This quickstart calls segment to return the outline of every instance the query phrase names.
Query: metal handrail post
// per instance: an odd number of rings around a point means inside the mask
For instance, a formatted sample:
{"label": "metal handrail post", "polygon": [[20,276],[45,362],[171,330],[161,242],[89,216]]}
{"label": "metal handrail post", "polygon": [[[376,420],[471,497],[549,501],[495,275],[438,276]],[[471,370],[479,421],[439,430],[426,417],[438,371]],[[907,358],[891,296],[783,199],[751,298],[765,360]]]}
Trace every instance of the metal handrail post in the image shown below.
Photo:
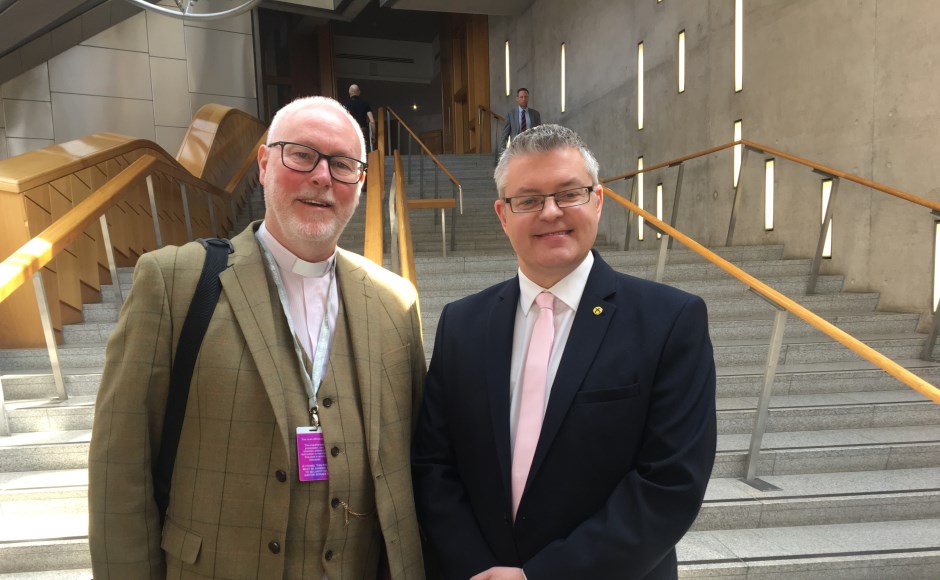
{"label": "metal handrail post", "polygon": [[458,192],[458,200],[460,212],[459,211],[460,215],[463,215],[464,211],[463,194],[462,185],[458,184],[456,185]]}
{"label": "metal handrail post", "polygon": [[63,402],[68,399],[58,354],[54,331],[51,318],[51,312],[48,305],[47,298],[42,277],[42,270],[35,272],[32,277],[40,315],[41,322],[49,356],[58,399]]}
{"label": "metal handrail post", "polygon": [[[928,335],[920,358],[927,361],[933,360],[933,353],[940,327],[940,298],[935,305],[931,299],[934,310]],[[934,222],[934,235],[937,236],[938,229],[940,229],[940,212],[932,211]],[[933,262],[934,269],[936,269],[939,256],[937,254],[937,243],[935,239],[932,245],[934,248]],[[933,273],[935,281],[938,273],[934,271]]]}
{"label": "metal handrail post", "polygon": [[419,197],[424,200],[424,180],[423,176],[424,172],[424,162],[425,156],[423,148],[419,150]]}
{"label": "metal handrail post", "polygon": [[834,202],[840,181],[839,177],[831,176],[827,176],[826,179],[831,179],[832,183],[828,202],[825,215],[820,228],[820,234],[817,243],[817,247],[811,264],[810,275],[807,286],[806,294],[815,294],[819,273],[821,266],[822,256],[828,231],[831,225]]}
{"label": "metal handrail post", "polygon": [[745,481],[752,483],[755,479],[763,436],[765,432],[769,411],[769,406],[783,339],[788,311],[773,305],[778,309],[775,314],[773,327],[765,369],[763,385],[760,394],[748,453],[746,461],[746,474]]}
{"label": "metal handrail post", "polygon": [[667,254],[667,250],[670,245],[670,241],[671,237],[667,234],[663,232],[658,254],[655,278],[655,282],[663,282]]}
{"label": "metal handrail post", "polygon": [[445,210],[444,208],[441,208],[441,222],[442,244],[442,257],[447,257],[446,227]]}
{"label": "metal handrail post", "polygon": [[397,187],[397,179],[395,174],[393,173],[388,201],[389,209],[391,271],[400,274],[401,272],[401,262],[398,233],[398,224],[396,207]]}
{"label": "metal handrail post", "polygon": [[0,436],[8,436],[11,434],[9,425],[9,421],[6,413],[4,397],[2,387],[2,380],[0,380]]}
{"label": "metal handrail post", "polygon": [[[675,228],[677,223],[678,211],[684,174],[684,163],[679,163],[672,209],[671,217],[669,225]],[[669,249],[672,249],[673,240],[670,236],[669,243]]]}
{"label": "metal handrail post", "polygon": [[456,220],[456,208],[451,208],[452,219],[451,234],[451,238],[450,247],[451,251],[455,251],[455,246]]}
{"label": "metal handrail post", "polygon": [[118,272],[113,248],[110,237],[109,228],[107,222],[106,215],[102,214],[99,219],[102,235],[102,240],[104,244],[110,273],[115,291],[120,304],[123,304],[124,300],[123,294],[118,276]]}
{"label": "metal handrail post", "polygon": [[933,353],[937,338],[938,333],[938,329],[940,329],[940,300],[937,301],[931,321],[931,326],[921,355],[921,359],[927,361],[933,360]]}
{"label": "metal handrail post", "polygon": [[407,175],[407,179],[408,183],[413,183],[412,160],[412,139],[409,133],[408,140],[408,156]]}
{"label": "metal handrail post", "polygon": [[181,200],[183,208],[187,237],[187,241],[193,241],[193,232],[191,218],[188,201],[186,186],[184,182],[180,181]]}
{"label": "metal handrail post", "polygon": [[[629,250],[629,246],[632,232],[632,217],[629,209],[625,209],[626,220],[626,224],[624,242],[622,249],[624,251]],[[631,202],[636,204],[637,190],[637,179],[635,174],[632,178],[631,193]]]}
{"label": "metal handrail post", "polygon": [[156,245],[158,249],[163,247],[162,233],[161,233],[158,215],[152,178],[152,175],[148,175],[146,181],[153,222]]}
{"label": "metal handrail post", "polygon": [[210,220],[211,236],[218,236],[218,225],[216,219],[213,200],[211,194],[207,191],[206,193]]}
{"label": "metal handrail post", "polygon": [[734,194],[732,208],[725,245],[731,247],[736,224],[736,220],[742,197],[742,187],[746,164],[748,157],[749,148],[743,145],[741,163],[737,177],[737,183],[734,187]]}

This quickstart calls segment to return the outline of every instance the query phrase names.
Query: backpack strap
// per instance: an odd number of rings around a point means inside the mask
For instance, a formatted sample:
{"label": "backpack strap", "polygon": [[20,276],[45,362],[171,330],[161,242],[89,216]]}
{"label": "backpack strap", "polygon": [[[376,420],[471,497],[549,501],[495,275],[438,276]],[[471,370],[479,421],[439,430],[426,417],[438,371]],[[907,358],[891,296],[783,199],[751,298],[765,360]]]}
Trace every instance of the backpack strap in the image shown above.
{"label": "backpack strap", "polygon": [[228,255],[235,252],[230,240],[218,238],[198,239],[206,250],[206,257],[192,300],[182,327],[172,367],[163,426],[160,451],[152,470],[154,495],[162,529],[169,502],[170,487],[195,363],[204,337],[221,292],[220,273],[227,267]]}

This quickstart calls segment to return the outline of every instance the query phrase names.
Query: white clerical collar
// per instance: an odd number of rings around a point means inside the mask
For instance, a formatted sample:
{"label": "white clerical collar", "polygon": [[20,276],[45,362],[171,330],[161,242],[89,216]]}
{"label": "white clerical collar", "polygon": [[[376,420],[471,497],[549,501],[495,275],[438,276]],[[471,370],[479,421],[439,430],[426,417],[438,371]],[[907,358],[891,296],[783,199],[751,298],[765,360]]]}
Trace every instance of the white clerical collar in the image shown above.
{"label": "white clerical collar", "polygon": [[302,277],[321,277],[327,274],[335,260],[336,253],[335,248],[333,253],[327,260],[319,262],[310,262],[300,259],[278,241],[270,232],[263,221],[258,231],[264,240],[265,244],[277,263],[279,269],[282,273],[291,272]]}

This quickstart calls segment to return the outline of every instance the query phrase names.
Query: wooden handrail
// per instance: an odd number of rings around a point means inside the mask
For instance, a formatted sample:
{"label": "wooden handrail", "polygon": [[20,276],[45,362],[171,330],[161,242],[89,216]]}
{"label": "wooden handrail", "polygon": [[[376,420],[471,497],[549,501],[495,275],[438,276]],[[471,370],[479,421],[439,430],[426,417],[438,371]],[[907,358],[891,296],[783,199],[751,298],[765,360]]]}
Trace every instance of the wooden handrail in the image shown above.
{"label": "wooden handrail", "polygon": [[502,122],[506,122],[506,118],[499,114],[491,110],[483,105],[478,105],[478,109],[483,111]]}
{"label": "wooden handrail", "polygon": [[382,200],[384,196],[384,180],[382,174],[383,159],[379,150],[374,150],[368,154],[368,166],[376,168],[368,170],[371,177],[367,179],[367,186],[365,210],[365,223],[364,256],[368,259],[381,266],[384,261]]}
{"label": "wooden handrail", "polygon": [[258,152],[261,145],[265,144],[267,137],[267,130],[258,139],[251,152],[246,158],[242,164],[226,185],[224,190],[229,193],[233,192],[239,183],[257,161]]}
{"label": "wooden handrail", "polygon": [[82,234],[86,228],[120,200],[122,194],[138,180],[143,179],[157,168],[164,169],[165,161],[146,153],[139,158],[100,188],[78,204],[62,218],[57,220],[0,264],[0,302],[5,299]]}
{"label": "wooden handrail", "polygon": [[788,160],[826,174],[853,182],[924,207],[936,212],[940,212],[940,203],[849,173],[827,166],[748,140],[739,140],[707,149],[652,166],[613,177],[602,179],[600,183],[609,183],[622,179],[628,179],[640,174],[654,171],[666,167],[675,166],[692,159],[709,155],[713,153],[739,145],[742,145],[758,152],[765,153]]}
{"label": "wooden handrail", "polygon": [[395,150],[393,154],[394,163],[395,199],[390,201],[395,204],[398,224],[398,240],[400,263],[400,275],[411,282],[417,290],[417,284],[411,230],[407,202],[407,196],[403,166],[399,152]]}
{"label": "wooden handrail", "polygon": [[825,334],[841,343],[860,356],[884,370],[906,385],[927,397],[940,405],[940,389],[885,356],[781,293],[768,286],[682,233],[608,188],[604,187],[605,195],[640,216],[655,228],[670,236],[746,285],[756,293],[791,313]]}
{"label": "wooden handrail", "polygon": [[427,147],[423,142],[411,129],[394,110],[389,107],[385,107],[386,110],[399,121],[400,125],[412,136],[419,145],[438,167],[446,174],[453,184],[460,187],[460,183],[440,161]]}

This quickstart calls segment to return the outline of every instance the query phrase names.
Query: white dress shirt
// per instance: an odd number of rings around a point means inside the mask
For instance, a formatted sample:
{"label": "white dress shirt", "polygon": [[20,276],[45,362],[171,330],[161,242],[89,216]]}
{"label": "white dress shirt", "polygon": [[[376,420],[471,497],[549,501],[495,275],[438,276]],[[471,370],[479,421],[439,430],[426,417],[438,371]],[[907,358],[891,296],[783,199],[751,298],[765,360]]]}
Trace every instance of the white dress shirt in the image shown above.
{"label": "white dress shirt", "polygon": [[510,384],[510,426],[511,448],[514,448],[521,401],[521,380],[524,363],[533,328],[538,317],[538,307],[535,303],[535,299],[540,292],[547,291],[555,295],[554,320],[554,337],[547,375],[545,405],[547,409],[552,387],[567,340],[589,275],[594,262],[593,254],[589,251],[585,258],[576,269],[549,289],[542,288],[529,279],[519,270],[520,297],[516,312],[511,357]]}

